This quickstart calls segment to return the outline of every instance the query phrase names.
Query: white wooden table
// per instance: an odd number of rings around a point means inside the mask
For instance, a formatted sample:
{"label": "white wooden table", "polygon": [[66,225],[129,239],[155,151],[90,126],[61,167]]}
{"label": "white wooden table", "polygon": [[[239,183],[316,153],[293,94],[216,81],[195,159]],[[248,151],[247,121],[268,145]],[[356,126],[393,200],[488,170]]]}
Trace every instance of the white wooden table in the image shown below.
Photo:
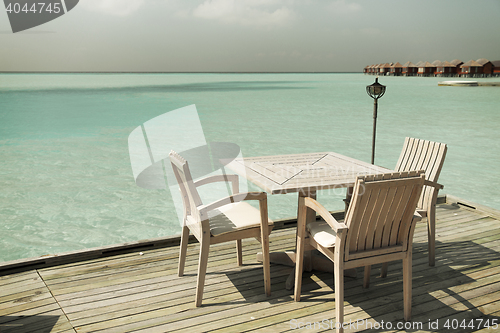
{"label": "white wooden table", "polygon": [[[317,190],[322,190],[349,187],[353,186],[357,176],[361,175],[387,173],[393,171],[333,152],[314,153],[255,157],[236,159],[226,164],[227,167],[260,187],[270,194],[281,194],[299,192],[299,198],[303,196],[315,198]],[[333,266],[330,261],[326,262],[318,257],[305,255],[305,261],[304,265],[306,270],[316,269],[321,270],[333,271]],[[295,266],[295,252],[288,251],[281,253],[271,253],[271,262],[292,266]],[[307,223],[315,219],[314,211],[310,210],[307,216]],[[291,289],[293,285],[293,274],[287,282],[287,289]]]}
{"label": "white wooden table", "polygon": [[254,157],[239,159],[235,159],[226,166],[257,185],[271,194],[281,194],[294,192],[311,193],[318,190],[348,187],[353,185],[358,175],[375,174],[391,172],[392,170],[374,165],[333,152],[315,153]]}

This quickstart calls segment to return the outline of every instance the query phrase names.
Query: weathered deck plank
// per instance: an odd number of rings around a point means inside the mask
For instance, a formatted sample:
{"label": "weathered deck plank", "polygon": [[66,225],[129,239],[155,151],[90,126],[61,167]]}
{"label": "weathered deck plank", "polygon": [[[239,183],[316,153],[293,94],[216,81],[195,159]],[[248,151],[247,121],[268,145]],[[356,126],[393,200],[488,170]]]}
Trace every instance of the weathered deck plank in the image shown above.
{"label": "weathered deck plank", "polygon": [[[305,272],[301,302],[293,302],[293,291],[285,290],[285,282],[292,268],[278,265],[271,265],[272,296],[265,297],[261,265],[254,260],[261,245],[255,240],[243,240],[243,267],[236,266],[235,246],[231,242],[212,247],[209,260],[203,306],[195,309],[194,303],[199,244],[189,244],[184,278],[177,277],[178,247],[170,247],[139,251],[0,276],[0,332],[46,331],[51,332],[231,332],[274,332],[297,331],[298,323],[315,325],[306,332],[327,332],[325,325],[334,322],[335,293],[331,273]],[[428,267],[426,223],[418,223],[414,240],[413,277],[413,323],[423,323],[415,331],[448,331],[443,325],[447,322],[477,319],[481,318],[500,321],[500,213],[492,210],[476,210],[450,203],[437,206],[436,267]],[[390,263],[387,278],[378,277],[380,265],[375,265],[372,271],[370,289],[363,289],[361,279],[345,278],[345,320],[359,321],[366,326],[345,331],[358,331],[382,322],[394,324],[403,323],[402,280],[401,263]],[[272,252],[293,248],[295,232],[293,228],[272,231],[270,242]],[[466,332],[491,330],[476,328],[459,329]],[[429,326],[437,320],[439,324],[437,330]],[[387,332],[405,331],[386,327]]]}

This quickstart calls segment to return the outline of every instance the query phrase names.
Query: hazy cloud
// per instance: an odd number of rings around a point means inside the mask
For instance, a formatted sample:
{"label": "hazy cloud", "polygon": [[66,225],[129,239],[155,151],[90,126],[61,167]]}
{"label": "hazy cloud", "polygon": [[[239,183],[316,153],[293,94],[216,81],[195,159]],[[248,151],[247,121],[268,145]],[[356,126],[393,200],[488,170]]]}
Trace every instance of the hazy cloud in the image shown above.
{"label": "hazy cloud", "polygon": [[329,6],[330,9],[335,12],[341,14],[351,13],[360,11],[362,9],[361,5],[352,1],[346,0],[339,0],[332,2]]}
{"label": "hazy cloud", "polygon": [[284,5],[282,1],[243,0],[206,0],[191,12],[194,17],[212,20],[217,20],[225,23],[232,24],[263,26],[271,26],[284,25],[296,16],[293,10]]}
{"label": "hazy cloud", "polygon": [[109,14],[119,16],[125,16],[129,15],[134,12],[142,6],[145,0],[85,0],[80,2],[82,8],[86,8],[87,10]]}

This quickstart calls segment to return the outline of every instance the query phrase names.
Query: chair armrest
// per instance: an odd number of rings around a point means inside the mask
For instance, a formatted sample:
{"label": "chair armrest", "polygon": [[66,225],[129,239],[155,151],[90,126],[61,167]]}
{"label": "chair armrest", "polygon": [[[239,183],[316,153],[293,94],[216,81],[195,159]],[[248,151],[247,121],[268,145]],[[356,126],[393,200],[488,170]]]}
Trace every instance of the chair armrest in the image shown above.
{"label": "chair armrest", "polygon": [[338,222],[330,213],[327,209],[315,200],[311,198],[307,197],[305,199],[305,205],[310,208],[312,209],[319,214],[336,233],[339,234],[343,232],[349,228],[343,223]]}
{"label": "chair armrest", "polygon": [[238,175],[230,174],[232,175],[215,175],[206,177],[198,180],[193,183],[195,187],[197,187],[211,183],[218,182],[231,182],[232,184],[232,188],[233,194],[235,194],[239,192],[239,188]]}
{"label": "chair armrest", "polygon": [[220,199],[216,201],[206,205],[202,205],[198,207],[201,215],[203,216],[208,213],[208,212],[229,204],[246,200],[267,200],[267,194],[264,192],[245,192],[231,195]]}
{"label": "chair armrest", "polygon": [[428,180],[424,180],[424,185],[434,187],[439,190],[439,189],[443,189],[444,187],[444,186],[436,182],[433,182]]}
{"label": "chair armrest", "polygon": [[416,222],[417,222],[421,221],[423,217],[420,214],[420,213],[416,211],[413,216],[413,220]]}

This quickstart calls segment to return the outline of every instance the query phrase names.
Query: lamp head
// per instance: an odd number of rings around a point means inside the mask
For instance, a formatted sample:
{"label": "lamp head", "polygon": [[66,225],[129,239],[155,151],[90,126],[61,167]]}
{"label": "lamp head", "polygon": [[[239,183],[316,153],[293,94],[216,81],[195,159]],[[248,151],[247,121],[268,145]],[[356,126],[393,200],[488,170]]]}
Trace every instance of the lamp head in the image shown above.
{"label": "lamp head", "polygon": [[366,87],[366,90],[369,96],[376,100],[383,96],[386,90],[386,86],[382,85],[379,83],[378,82],[378,76],[375,80],[375,81],[373,84]]}

